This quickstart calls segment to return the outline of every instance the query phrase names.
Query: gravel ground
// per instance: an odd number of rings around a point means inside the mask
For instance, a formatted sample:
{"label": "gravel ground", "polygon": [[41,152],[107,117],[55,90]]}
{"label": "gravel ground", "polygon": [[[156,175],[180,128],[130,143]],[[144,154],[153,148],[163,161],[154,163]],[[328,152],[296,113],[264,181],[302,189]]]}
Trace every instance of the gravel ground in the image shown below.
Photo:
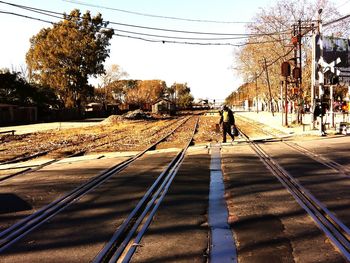
{"label": "gravel ground", "polygon": [[[162,137],[177,125],[177,121],[183,117],[179,116],[177,118],[137,120],[129,120],[112,117],[96,125],[85,127],[79,127],[63,129],[56,129],[32,133],[0,136],[0,162],[4,162],[42,152],[49,151],[47,155],[52,158],[57,158],[66,156],[80,151],[91,152],[139,151]],[[206,116],[204,115],[200,117],[198,130],[194,140],[196,144],[200,144],[212,142],[216,142],[220,140],[220,134],[215,131],[215,125],[218,121],[219,116]],[[171,138],[171,140],[178,140],[180,142],[186,139],[183,137],[194,123],[191,121],[192,124],[186,125],[183,132],[176,138]],[[161,147],[162,148],[167,148],[166,142]]]}

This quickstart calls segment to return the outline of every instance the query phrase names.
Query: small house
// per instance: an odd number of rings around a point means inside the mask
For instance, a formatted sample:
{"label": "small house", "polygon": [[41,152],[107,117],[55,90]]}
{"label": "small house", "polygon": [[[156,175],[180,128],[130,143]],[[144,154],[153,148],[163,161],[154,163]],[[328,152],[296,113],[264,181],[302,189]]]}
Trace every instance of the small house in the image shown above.
{"label": "small house", "polygon": [[175,105],[170,100],[162,98],[162,99],[157,100],[152,106],[152,113],[161,114],[170,114],[170,115],[175,113]]}

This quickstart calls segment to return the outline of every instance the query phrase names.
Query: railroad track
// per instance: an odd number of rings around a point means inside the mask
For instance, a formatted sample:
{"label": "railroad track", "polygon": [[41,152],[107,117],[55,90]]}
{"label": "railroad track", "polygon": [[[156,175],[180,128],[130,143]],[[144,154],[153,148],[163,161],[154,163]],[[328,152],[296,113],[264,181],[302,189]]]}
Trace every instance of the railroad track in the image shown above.
{"label": "railroad track", "polygon": [[[0,179],[0,183],[17,176],[37,171],[47,166],[60,161],[65,158],[70,158],[84,155],[88,151],[87,147],[68,155],[61,158],[57,158],[43,163],[34,167],[15,167],[15,169],[26,168],[24,170],[7,175],[3,175]],[[48,150],[28,156],[19,158],[6,162],[0,164],[0,170],[10,170],[12,169],[1,168],[1,165],[11,164],[14,163],[23,162],[29,160],[48,154],[48,153],[59,149],[58,147],[54,149]],[[94,145],[94,149],[107,145],[107,144],[117,142],[129,137],[129,135],[125,135],[121,137],[107,142],[103,142],[96,145]],[[158,129],[151,133],[150,138],[156,135],[164,128],[162,127]],[[176,125],[177,123],[182,121],[182,117],[180,119],[170,123],[169,126]],[[151,127],[145,127],[140,131],[141,133],[148,130]],[[98,138],[99,140],[104,138],[108,136],[108,134]],[[78,144],[73,144],[76,145]]]}
{"label": "railroad track", "polygon": [[[345,176],[349,176],[349,172],[350,172],[347,168],[340,164],[326,157],[311,151],[304,147],[296,143],[287,141],[283,138],[278,137],[278,140],[282,143],[299,152],[307,156],[321,164],[330,168],[336,171],[341,175]],[[271,136],[275,136],[276,135],[272,133],[265,130],[261,129],[262,128],[254,123],[248,123],[251,125],[260,130],[264,133]]]}
{"label": "railroad track", "polygon": [[[91,191],[104,183],[112,176],[123,170],[136,160],[158,144],[165,140],[175,132],[192,117],[187,117],[171,132],[157,141],[157,142],[135,156],[112,168],[75,189],[61,198],[53,202],[1,232],[0,233],[0,254],[4,252],[21,239],[75,202]],[[135,224],[131,227],[130,223],[144,222],[142,228],[144,233],[161,201],[164,197],[179,167],[192,140],[198,124],[198,117],[191,137],[188,141],[186,145],[172,160],[165,171],[160,175],[149,189],[145,195],[123,224],[123,234],[118,236],[119,243],[123,235],[123,241],[121,243],[125,244],[127,238],[131,235],[130,229],[138,228]],[[99,257],[104,258],[109,257],[113,258],[117,255],[114,252],[115,245],[112,249],[106,249],[107,253],[101,257],[102,254],[96,257],[95,262],[99,262]],[[141,232],[137,232],[137,238],[141,238],[140,235]],[[117,232],[121,232],[120,227]],[[128,252],[132,250],[132,245]],[[121,246],[118,246],[118,252]]]}
{"label": "railroad track", "polygon": [[128,217],[114,234],[110,240],[102,250],[96,257],[93,262],[95,263],[104,262],[128,262],[131,258],[152,220],[152,219],[165,196],[185,156],[186,152],[192,141],[198,125],[198,117],[192,134],[185,147],[179,151],[166,168],[159,176]]}
{"label": "railroad track", "polygon": [[[247,135],[244,132],[240,131],[242,136],[243,136],[260,159],[271,172],[293,196],[299,204],[313,219],[318,226],[329,238],[332,242],[341,252],[347,260],[350,260],[350,229],[309,191],[301,185],[299,181],[296,179],[284,169],[267,154],[258,143],[251,141]],[[339,164],[324,157],[318,155],[309,151],[305,148],[298,145],[283,141],[282,142],[303,154],[308,156],[320,163],[339,172],[342,175],[347,175],[347,172],[345,168]]]}
{"label": "railroad track", "polygon": [[296,143],[287,142],[282,140],[282,142],[297,151],[298,151],[303,154],[308,156],[314,160],[336,171],[341,175],[345,176],[349,176],[349,172],[347,168],[340,164],[330,159],[319,154],[315,153]]}

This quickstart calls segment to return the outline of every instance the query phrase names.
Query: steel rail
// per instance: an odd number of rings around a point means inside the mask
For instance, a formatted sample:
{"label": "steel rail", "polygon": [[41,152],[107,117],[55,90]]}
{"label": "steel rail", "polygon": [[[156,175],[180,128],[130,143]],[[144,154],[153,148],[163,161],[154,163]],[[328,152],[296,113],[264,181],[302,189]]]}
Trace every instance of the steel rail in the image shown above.
{"label": "steel rail", "polygon": [[188,148],[193,140],[194,135],[197,129],[199,119],[198,116],[191,136],[185,147],[179,151],[166,168],[159,176],[133,210],[119,227],[105,246],[95,258],[93,262],[95,263],[102,262],[115,262],[120,261],[125,262],[129,262],[136,249],[136,246],[130,244],[138,244],[144,235],[167,192],[175,176],[183,161]]}
{"label": "steel rail", "polygon": [[347,168],[346,168],[342,165],[326,157],[320,155],[311,151],[300,145],[295,143],[291,143],[283,141],[282,140],[283,143],[296,150],[308,156],[314,160],[338,172],[342,175],[345,176],[349,176],[349,172]]}
{"label": "steel rail", "polygon": [[[276,136],[276,134],[271,133],[273,132],[268,132],[260,126],[257,124],[260,124],[266,126],[266,125],[257,121],[255,121],[246,117],[242,116],[237,116],[237,119],[241,119],[242,120],[246,123],[250,124],[249,125],[254,127],[259,130],[263,133],[267,135],[269,135],[276,139],[281,140],[283,140],[283,138],[288,137],[291,135],[284,132],[272,127],[273,130],[277,130],[285,134],[285,135],[280,136]],[[268,138],[267,139],[263,139],[260,141],[268,141],[272,139]]]}
{"label": "steel rail", "polygon": [[[285,141],[283,138],[279,138],[280,141],[291,148],[305,155],[306,155],[312,159],[338,172],[343,176],[349,177],[349,170],[345,167],[337,162],[313,152],[298,144]],[[275,135],[269,132],[262,129],[256,125],[252,123],[249,124],[259,129],[264,133],[270,135],[275,136]]]}
{"label": "steel rail", "polygon": [[[31,173],[35,171],[37,171],[47,166],[60,161],[61,160],[66,158],[70,158],[80,156],[85,154],[87,150],[83,148],[83,150],[78,151],[71,154],[67,156],[60,158],[54,159],[39,165],[37,165],[33,168],[34,167],[30,167],[22,171],[21,171],[11,174],[3,176],[0,179],[0,183],[17,176],[26,174]],[[2,165],[19,162],[21,161],[25,161],[31,159],[47,154],[49,152],[59,149],[63,148],[61,147],[62,148],[58,148],[46,151],[43,153],[31,155],[18,160],[15,162],[14,161],[9,163],[0,163],[0,167]],[[114,142],[122,140],[128,137],[128,135],[122,137],[115,140],[102,143],[94,147],[95,149],[102,146],[112,142]],[[23,168],[21,167],[15,167],[14,168],[4,169],[1,170],[18,169]],[[157,130],[150,136],[154,136],[159,131]],[[146,130],[149,128],[145,128],[141,130],[141,132]],[[106,137],[107,135],[99,138],[97,139],[102,139]],[[70,145],[68,146],[72,146],[74,145]]]}
{"label": "steel rail", "polygon": [[25,161],[39,157],[45,155],[51,151],[52,150],[46,150],[28,156],[20,157],[15,157],[7,161],[1,162],[0,161],[0,165],[3,165],[15,163]]}
{"label": "steel rail", "polygon": [[115,166],[107,170],[101,174],[89,180],[64,196],[54,201],[6,229],[0,233],[0,253],[4,251],[19,240],[32,231],[47,221],[67,207],[78,200],[89,192],[97,187],[106,181],[112,176],[123,170],[140,157],[170,136],[186,122],[190,119],[190,117],[186,117],[171,131],[152,145],[148,147],[134,156]]}
{"label": "steel rail", "polygon": [[292,176],[277,163],[256,143],[252,141],[243,133],[242,134],[263,163],[271,172],[288,190],[299,204],[313,219],[321,230],[329,237],[332,242],[342,253],[347,260],[350,260],[350,229],[329,210],[315,197],[306,189]]}

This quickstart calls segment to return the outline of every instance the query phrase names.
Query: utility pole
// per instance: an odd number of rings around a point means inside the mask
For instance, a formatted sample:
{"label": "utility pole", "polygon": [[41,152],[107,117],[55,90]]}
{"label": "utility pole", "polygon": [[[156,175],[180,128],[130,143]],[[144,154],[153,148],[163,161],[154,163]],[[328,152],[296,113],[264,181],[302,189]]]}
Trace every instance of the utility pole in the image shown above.
{"label": "utility pole", "polygon": [[[298,38],[297,36],[297,41],[295,45],[294,43],[294,59],[293,57],[294,61],[294,67],[297,67],[298,65],[297,54],[298,50],[297,48],[298,42]],[[296,34],[296,26],[297,25],[293,24],[293,35],[295,38]]]}
{"label": "utility pole", "polygon": [[273,103],[272,101],[271,88],[269,78],[266,59],[264,56],[264,66],[266,74],[266,77],[268,85],[269,90],[270,104],[272,115],[273,117],[274,115]]}
{"label": "utility pole", "polygon": [[302,105],[301,101],[302,91],[302,66],[301,45],[301,39],[302,35],[301,28],[301,21],[299,18],[298,23],[299,24],[294,24],[293,27],[293,34],[294,42],[293,40],[294,50],[294,62],[293,77],[295,84],[296,88],[296,98],[298,105],[297,118],[297,122],[301,124]]}
{"label": "utility pole", "polygon": [[[322,25],[321,16],[322,10],[321,8],[318,12],[318,33],[319,37],[320,55],[320,62],[323,61],[323,42],[322,29]],[[319,98],[321,99],[322,95],[323,97],[324,89],[324,76],[322,64],[321,62],[318,66],[319,85]]]}
{"label": "utility pole", "polygon": [[258,106],[258,100],[259,102],[258,97],[258,85],[257,81],[258,77],[256,72],[255,74],[255,78],[256,90],[256,109],[257,113],[259,113]]}
{"label": "utility pole", "polygon": [[319,126],[320,134],[323,135],[324,135],[323,124],[323,113],[322,106],[324,91],[324,75],[322,63],[324,61],[323,58],[323,43],[322,28],[322,24],[321,17],[322,9],[319,9],[318,14],[318,33],[319,37],[320,53],[320,62],[318,67],[319,83],[319,97],[321,105],[320,123]]}
{"label": "utility pole", "polygon": [[288,102],[287,95],[288,81],[286,76],[285,78],[285,82],[284,80],[285,84],[285,117],[284,126],[288,127]]}
{"label": "utility pole", "polygon": [[291,72],[289,63],[286,61],[282,63],[281,68],[281,74],[284,78],[285,86],[285,119],[284,124],[287,128],[288,126],[288,102],[287,95],[288,81],[288,77],[289,77]]}
{"label": "utility pole", "polygon": [[299,18],[298,23],[298,37],[299,53],[299,61],[300,75],[300,79],[299,81],[300,87],[301,89],[302,79],[302,61],[301,44],[302,46],[301,41],[302,36],[301,29],[301,21]]}
{"label": "utility pole", "polygon": [[284,117],[283,112],[283,81],[280,81],[280,90],[281,106],[281,115],[282,125],[283,127],[284,123],[283,115]]}
{"label": "utility pole", "polygon": [[[317,67],[316,56],[316,50],[317,42],[316,44],[317,39],[318,29],[316,33],[313,29],[312,42],[312,54],[311,73],[311,108],[314,108],[315,106],[315,99],[316,77],[317,73],[316,71]],[[314,121],[313,123],[313,129],[314,127]]]}
{"label": "utility pole", "polygon": [[304,104],[305,103],[302,98],[303,94],[302,79],[302,52],[301,48],[302,44],[301,40],[302,40],[301,24],[301,20],[299,18],[298,23],[298,34],[297,34],[299,53],[298,51],[299,66],[300,72],[299,77],[297,81],[298,85],[299,85],[297,93],[298,107],[297,120],[298,124],[301,124],[302,122],[302,115]]}

